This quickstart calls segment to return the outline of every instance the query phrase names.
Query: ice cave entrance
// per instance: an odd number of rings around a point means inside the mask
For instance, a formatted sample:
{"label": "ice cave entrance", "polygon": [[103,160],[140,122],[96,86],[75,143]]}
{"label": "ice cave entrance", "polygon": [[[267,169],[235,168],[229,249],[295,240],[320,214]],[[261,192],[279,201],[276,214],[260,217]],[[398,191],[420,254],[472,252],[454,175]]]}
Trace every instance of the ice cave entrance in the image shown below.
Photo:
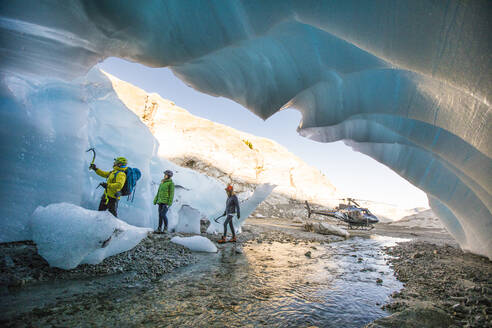
{"label": "ice cave entrance", "polygon": [[170,68],[153,68],[114,57],[110,57],[100,63],[97,67],[149,93],[158,93],[162,98],[168,99],[197,116],[211,120],[248,133],[273,140],[284,146],[291,152],[309,164],[321,170],[339,191],[340,197],[352,197],[378,202],[374,206],[405,209],[428,208],[428,201],[425,193],[401,177],[392,170],[368,156],[353,150],[341,141],[329,143],[320,143],[301,136],[295,131],[302,118],[299,112],[292,108],[278,112],[265,121],[261,119],[238,103],[223,97],[214,97],[195,90],[176,77]]}

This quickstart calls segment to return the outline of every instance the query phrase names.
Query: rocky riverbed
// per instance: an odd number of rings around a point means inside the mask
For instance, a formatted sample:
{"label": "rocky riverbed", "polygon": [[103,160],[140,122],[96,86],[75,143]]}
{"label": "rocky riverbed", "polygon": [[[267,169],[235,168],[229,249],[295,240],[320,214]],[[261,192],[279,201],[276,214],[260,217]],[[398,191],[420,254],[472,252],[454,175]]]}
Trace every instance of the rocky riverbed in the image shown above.
{"label": "rocky riverbed", "polygon": [[162,234],[151,234],[133,249],[108,258],[98,265],[83,264],[72,270],[64,270],[52,267],[37,253],[36,245],[29,241],[0,244],[0,286],[4,288],[19,287],[48,281],[81,279],[128,272],[134,272],[133,280],[144,281],[153,281],[176,268],[193,263],[194,258],[191,252],[187,248],[170,242],[170,236]]}
{"label": "rocky riverbed", "polygon": [[378,320],[369,327],[423,327],[492,327],[492,262],[483,257],[463,252],[459,249],[450,245],[441,245],[425,242],[407,242],[385,250],[391,256],[390,261],[398,279],[405,284],[405,288],[393,294],[393,301],[383,307],[395,313],[392,316]]}
{"label": "rocky riverbed", "polygon": [[[432,230],[396,228],[380,225],[371,232],[358,232],[350,239],[304,231],[302,225],[285,219],[248,219],[236,245],[219,245],[219,253],[215,259],[217,267],[207,283],[200,283],[184,266],[193,263],[192,269],[206,258],[192,253],[182,246],[170,243],[171,235],[151,235],[133,249],[109,258],[97,265],[82,265],[72,270],[53,269],[37,254],[35,245],[29,242],[0,244],[0,325],[5,326],[83,326],[84,318],[91,316],[90,322],[110,325],[130,320],[134,323],[155,322],[188,323],[196,316],[205,315],[208,323],[221,322],[221,308],[213,315],[195,313],[201,301],[200,295],[206,290],[211,303],[215,306],[216,302],[212,295],[222,295],[222,303],[229,299],[228,293],[213,277],[236,272],[244,279],[252,279],[244,273],[251,269],[264,282],[263,271],[272,268],[276,274],[284,275],[283,267],[266,265],[265,261],[282,262],[282,255],[288,266],[297,265],[305,270],[313,265],[314,271],[327,270],[320,279],[337,279],[353,275],[362,286],[368,286],[373,299],[372,311],[391,311],[392,315],[375,321],[367,327],[492,327],[491,316],[492,265],[489,260],[460,251],[449,235]],[[364,256],[366,238],[372,236],[389,236],[414,240]],[[385,260],[390,263],[397,278],[405,284],[405,288],[393,294],[389,300],[382,293],[379,300],[373,300],[375,295],[394,285],[391,270],[382,275],[372,267],[373,256],[380,258],[378,264],[387,267]],[[250,311],[249,302],[257,300],[247,293],[238,299],[230,298],[232,314],[244,304],[242,311]],[[309,293],[320,293],[301,275],[290,283],[309,286]],[[263,310],[256,310],[259,326],[278,326],[282,322],[261,321]],[[172,295],[165,296],[167,303],[162,303],[159,297],[172,291]],[[319,309],[333,303],[320,300]],[[215,242],[220,236],[203,234]],[[247,288],[237,286],[237,293],[243,293]],[[263,293],[260,284],[255,289],[255,293]],[[175,284],[188,286],[177,290]],[[295,287],[304,292],[308,292],[305,287]],[[253,270],[255,261],[260,271]],[[320,318],[333,313],[328,310]],[[311,294],[308,300],[319,299]],[[164,317],[158,313],[162,310],[167,313]],[[329,287],[325,295],[332,295]],[[354,284],[346,281],[348,287]],[[239,325],[242,321],[236,316]],[[293,290],[290,285],[286,290]]]}
{"label": "rocky riverbed", "polygon": [[[225,327],[345,327],[360,326],[387,314],[376,303],[384,303],[390,293],[401,288],[401,284],[393,277],[391,269],[386,265],[381,247],[386,243],[381,239],[355,237],[349,240],[341,239],[331,242],[324,235],[319,239],[309,237],[302,232],[302,237],[289,231],[263,229],[258,225],[246,225],[238,244],[220,244],[218,253],[194,253],[198,261],[194,264],[176,270],[149,284],[125,283],[121,280],[90,280],[96,283],[96,292],[90,292],[92,285],[85,284],[73,292],[73,285],[80,283],[72,280],[69,285],[56,286],[50,285],[43,291],[52,293],[55,288],[61,289],[51,304],[38,304],[33,308],[19,312],[19,305],[31,304],[36,291],[33,285],[26,285],[23,289],[30,292],[24,300],[16,298],[10,307],[18,311],[9,311],[9,316],[0,322],[5,327],[27,327],[66,326],[75,327],[110,326]],[[385,283],[377,283],[378,278],[383,278]],[[219,236],[207,236],[214,240]]]}

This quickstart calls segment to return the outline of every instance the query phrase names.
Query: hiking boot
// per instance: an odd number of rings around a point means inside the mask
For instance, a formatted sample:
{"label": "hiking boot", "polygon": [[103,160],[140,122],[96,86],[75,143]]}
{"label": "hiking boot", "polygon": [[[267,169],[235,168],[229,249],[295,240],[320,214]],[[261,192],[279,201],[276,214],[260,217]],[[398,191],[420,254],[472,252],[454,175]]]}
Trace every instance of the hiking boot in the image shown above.
{"label": "hiking boot", "polygon": [[236,237],[235,236],[233,237],[229,240],[227,241],[230,242],[236,242]]}
{"label": "hiking boot", "polygon": [[226,243],[226,238],[225,237],[221,237],[223,238],[219,240],[218,243],[223,244],[221,243]]}

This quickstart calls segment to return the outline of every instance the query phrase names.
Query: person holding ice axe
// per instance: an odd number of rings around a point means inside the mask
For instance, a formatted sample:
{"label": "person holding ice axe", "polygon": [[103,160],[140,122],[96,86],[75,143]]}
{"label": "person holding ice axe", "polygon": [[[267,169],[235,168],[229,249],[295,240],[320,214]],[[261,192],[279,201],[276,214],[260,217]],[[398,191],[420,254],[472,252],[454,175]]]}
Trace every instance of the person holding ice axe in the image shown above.
{"label": "person holding ice axe", "polygon": [[224,223],[224,233],[222,239],[217,242],[220,243],[226,243],[227,227],[229,225],[232,233],[232,237],[228,242],[236,242],[235,230],[233,224],[233,218],[236,216],[239,220],[240,216],[240,208],[238,199],[234,192],[232,185],[228,185],[225,189],[228,197],[226,201],[226,208],[223,214],[223,216],[227,215],[226,219]]}
{"label": "person holding ice axe", "polygon": [[113,169],[110,171],[104,171],[97,168],[93,161],[90,165],[90,169],[94,170],[96,174],[102,177],[108,179],[98,185],[104,187],[104,192],[101,198],[98,210],[103,211],[107,210],[117,218],[117,214],[118,202],[120,198],[120,192],[125,184],[126,179],[127,159],[123,157],[118,157],[114,159]]}

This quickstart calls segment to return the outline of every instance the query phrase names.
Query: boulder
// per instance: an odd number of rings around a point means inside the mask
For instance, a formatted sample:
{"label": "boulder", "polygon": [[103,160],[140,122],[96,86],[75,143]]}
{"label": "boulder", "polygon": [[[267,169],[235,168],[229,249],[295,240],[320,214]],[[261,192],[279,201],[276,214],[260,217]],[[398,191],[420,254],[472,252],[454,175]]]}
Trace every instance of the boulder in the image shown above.
{"label": "boulder", "polygon": [[422,327],[435,328],[447,328],[453,324],[452,318],[445,312],[431,305],[425,304],[427,305],[418,305],[393,314],[387,317],[375,320],[374,322],[367,325],[366,328],[382,328],[393,327],[418,328]]}
{"label": "boulder", "polygon": [[345,230],[330,224],[323,222],[308,222],[304,224],[304,226],[305,230],[315,232],[320,234],[329,235],[335,235],[340,236],[345,238],[349,238],[350,234]]}

